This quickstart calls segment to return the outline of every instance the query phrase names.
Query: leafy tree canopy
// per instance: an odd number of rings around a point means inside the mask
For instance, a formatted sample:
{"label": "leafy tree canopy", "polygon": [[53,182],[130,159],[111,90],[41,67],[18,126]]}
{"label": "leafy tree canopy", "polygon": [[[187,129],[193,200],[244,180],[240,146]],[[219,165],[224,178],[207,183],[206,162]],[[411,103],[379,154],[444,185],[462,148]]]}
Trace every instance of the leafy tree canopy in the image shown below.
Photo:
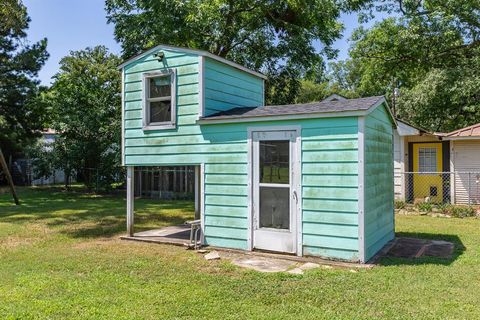
{"label": "leafy tree canopy", "polygon": [[35,137],[35,133],[43,128],[48,113],[39,105],[33,102],[31,98],[36,96],[39,90],[36,78],[38,72],[48,58],[48,54],[46,50],[47,40],[45,39],[33,44],[28,44],[26,40],[26,30],[30,21],[25,7],[19,0],[3,0],[0,6],[0,134],[0,146],[6,155],[20,150]]}
{"label": "leafy tree canopy", "polygon": [[103,45],[79,51],[74,51],[60,61],[60,70],[54,77],[55,81],[49,91],[42,95],[43,104],[49,105],[52,111],[52,126],[60,135],[51,148],[43,148],[46,154],[39,158],[51,166],[38,164],[44,170],[43,174],[48,174],[48,168],[63,168],[68,174],[74,171],[82,175],[87,185],[91,185],[93,177],[97,171],[102,173],[102,178],[106,185],[115,173],[120,163],[121,109],[120,93],[121,89],[121,77],[117,67],[121,62],[120,58],[112,54]]}
{"label": "leafy tree canopy", "polygon": [[431,130],[438,131],[448,131],[480,121],[480,3],[476,0],[384,0],[362,6],[369,13],[374,7],[394,15],[376,24],[370,29],[358,28],[352,37],[351,59],[337,66],[341,70],[339,79],[342,87],[352,90],[361,95],[388,94],[393,101],[392,93],[397,87],[399,95],[395,101],[396,112],[400,117]]}
{"label": "leafy tree canopy", "polygon": [[[122,43],[124,57],[129,57],[160,43],[206,50],[256,70],[266,73],[269,78],[266,98],[269,103],[287,103],[293,101],[299,90],[299,79],[313,70],[320,70],[323,64],[322,55],[331,57],[336,53],[330,46],[341,34],[342,26],[337,20],[343,8],[351,8],[349,1],[327,0],[286,0],[276,1],[244,0],[240,1],[224,0],[106,0],[106,8],[108,15],[108,21],[115,24],[115,35],[117,40]],[[323,50],[317,53],[314,47],[314,42],[321,42]],[[356,0],[354,6],[364,2]]]}

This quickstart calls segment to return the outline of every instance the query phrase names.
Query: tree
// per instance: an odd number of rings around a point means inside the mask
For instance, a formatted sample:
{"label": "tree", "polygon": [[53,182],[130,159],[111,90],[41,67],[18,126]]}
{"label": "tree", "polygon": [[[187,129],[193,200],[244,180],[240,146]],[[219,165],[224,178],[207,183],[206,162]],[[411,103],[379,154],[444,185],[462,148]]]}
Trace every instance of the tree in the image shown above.
{"label": "tree", "polygon": [[[42,96],[44,103],[48,104],[52,111],[52,127],[61,135],[50,148],[42,148],[44,155],[39,158],[51,164],[50,168],[63,168],[67,174],[77,172],[89,188],[97,181],[108,187],[118,170],[120,162],[121,116],[121,77],[117,67],[121,62],[120,58],[112,54],[103,46],[98,46],[80,51],[74,51],[60,61],[60,71],[54,76],[55,80],[50,90]],[[38,166],[48,173],[48,166]]]}
{"label": "tree", "polygon": [[38,131],[43,129],[48,113],[41,106],[34,103],[31,99],[37,95],[39,91],[37,76],[38,72],[48,58],[48,54],[46,50],[47,40],[45,39],[33,44],[28,44],[26,40],[26,30],[30,21],[25,7],[19,0],[3,0],[0,6],[0,124],[0,145],[7,157],[13,153],[22,150],[24,146],[33,141]]}
{"label": "tree", "polygon": [[[348,8],[348,1],[324,0],[289,0],[273,1],[245,0],[239,1],[227,0],[106,0],[106,8],[108,15],[108,21],[115,24],[115,37],[122,45],[124,57],[129,57],[160,43],[202,49],[267,74],[268,78],[266,95],[267,103],[292,103],[298,93],[300,84],[299,79],[312,70],[322,70],[317,67],[323,64],[322,56],[332,57],[336,53],[330,46],[341,34],[342,26],[337,20],[343,7]],[[314,47],[314,42],[321,42],[323,49],[318,53]]]}
{"label": "tree", "polygon": [[392,95],[395,88],[400,88],[395,110],[398,115],[413,123],[435,131],[447,131],[480,121],[480,71],[479,67],[480,47],[480,5],[478,0],[383,0],[378,8],[395,15],[377,23],[370,29],[359,28],[352,36],[353,43],[350,53],[351,59],[344,66],[340,66],[346,73],[354,75],[349,77],[348,85],[359,95],[373,95],[387,93],[393,102]]}

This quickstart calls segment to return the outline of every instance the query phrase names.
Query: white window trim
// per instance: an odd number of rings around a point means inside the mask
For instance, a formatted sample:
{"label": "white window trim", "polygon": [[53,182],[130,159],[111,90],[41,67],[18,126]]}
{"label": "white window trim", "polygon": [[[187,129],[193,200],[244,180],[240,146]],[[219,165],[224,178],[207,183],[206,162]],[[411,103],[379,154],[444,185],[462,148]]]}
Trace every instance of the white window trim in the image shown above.
{"label": "white window trim", "polygon": [[[172,129],[176,128],[176,69],[168,69],[163,71],[150,72],[142,74],[142,110],[143,126],[143,130],[153,130]],[[171,121],[151,123],[149,121],[150,114],[150,110],[147,98],[149,90],[148,86],[149,84],[148,79],[155,77],[161,76],[165,76],[167,75],[171,75],[171,94],[170,98],[171,102]],[[167,100],[161,97],[159,98],[155,98],[155,101]]]}

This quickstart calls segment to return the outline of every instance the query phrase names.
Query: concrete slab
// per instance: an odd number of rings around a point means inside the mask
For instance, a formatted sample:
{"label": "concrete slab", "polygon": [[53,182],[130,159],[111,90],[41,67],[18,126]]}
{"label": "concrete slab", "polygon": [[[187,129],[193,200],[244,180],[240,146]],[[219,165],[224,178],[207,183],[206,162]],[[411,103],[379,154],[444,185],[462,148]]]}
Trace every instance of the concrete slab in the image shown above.
{"label": "concrete slab", "polygon": [[253,256],[237,256],[230,261],[235,265],[245,268],[255,270],[261,272],[283,272],[287,271],[293,267],[297,265],[297,263],[292,261],[286,260],[266,258]]}
{"label": "concrete slab", "polygon": [[165,237],[181,239],[188,240],[190,235],[190,225],[178,225],[176,226],[170,226],[159,229],[147,230],[148,231],[136,232],[133,237]]}

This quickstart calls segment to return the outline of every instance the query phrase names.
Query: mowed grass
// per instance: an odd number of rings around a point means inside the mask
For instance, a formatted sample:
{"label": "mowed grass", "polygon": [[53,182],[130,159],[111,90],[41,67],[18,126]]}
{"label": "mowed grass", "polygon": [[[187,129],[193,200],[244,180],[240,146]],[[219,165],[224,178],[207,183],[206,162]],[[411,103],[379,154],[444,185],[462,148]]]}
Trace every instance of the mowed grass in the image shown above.
{"label": "mowed grass", "polygon": [[[19,189],[22,206],[14,206],[8,194],[0,195],[0,319],[168,319],[172,318],[237,319],[403,319],[407,318],[428,319],[480,319],[480,220],[472,218],[464,219],[450,219],[421,216],[397,216],[396,222],[397,234],[405,236],[416,236],[454,241],[456,246],[455,254],[452,260],[428,259],[411,260],[397,259],[385,259],[375,268],[356,272],[346,269],[316,269],[299,276],[282,273],[266,274],[240,269],[225,261],[205,261],[201,255],[180,247],[121,241],[117,237],[125,231],[125,201],[121,197],[88,195],[81,192],[63,192],[59,189]],[[137,201],[136,225],[141,229],[180,223],[193,217],[193,204],[189,202],[152,201]]]}

